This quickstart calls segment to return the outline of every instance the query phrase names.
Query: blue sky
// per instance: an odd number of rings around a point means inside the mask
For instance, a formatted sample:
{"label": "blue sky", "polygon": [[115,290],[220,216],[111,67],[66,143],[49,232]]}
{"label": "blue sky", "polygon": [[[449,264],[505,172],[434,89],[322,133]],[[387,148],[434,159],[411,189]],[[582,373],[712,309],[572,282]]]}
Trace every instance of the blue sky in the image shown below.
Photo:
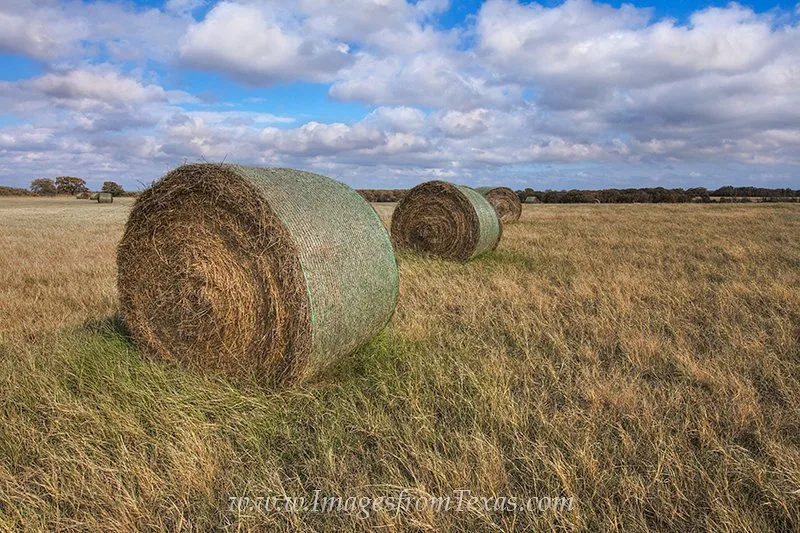
{"label": "blue sky", "polygon": [[78,175],[96,187],[109,178],[135,189],[185,161],[232,161],[247,164],[303,168],[336,177],[356,187],[400,188],[435,178],[476,185],[501,183],[517,188],[687,187],[732,184],[800,188],[800,8],[795,2],[677,2],[602,3],[579,0],[556,2],[405,0],[301,0],[291,5],[267,0],[101,2],[38,0],[7,0],[0,10],[0,183],[22,187],[41,176]]}

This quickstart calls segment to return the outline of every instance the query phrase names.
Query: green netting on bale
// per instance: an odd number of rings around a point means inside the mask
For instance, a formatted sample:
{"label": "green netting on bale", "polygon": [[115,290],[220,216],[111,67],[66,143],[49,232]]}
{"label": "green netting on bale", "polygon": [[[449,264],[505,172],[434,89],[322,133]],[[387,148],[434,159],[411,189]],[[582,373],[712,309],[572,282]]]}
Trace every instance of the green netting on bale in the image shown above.
{"label": "green netting on bale", "polygon": [[498,245],[501,235],[501,227],[496,211],[481,194],[470,188],[465,186],[456,186],[468,199],[472,205],[478,217],[480,229],[480,234],[473,257],[492,250]]}
{"label": "green netting on bale", "polygon": [[393,313],[398,295],[398,270],[389,236],[375,211],[361,196],[348,186],[319,174],[289,169],[268,169],[237,167],[238,171],[259,187],[269,199],[274,212],[286,226],[296,243],[310,298],[313,339],[312,359],[333,357],[350,352],[383,328]]}

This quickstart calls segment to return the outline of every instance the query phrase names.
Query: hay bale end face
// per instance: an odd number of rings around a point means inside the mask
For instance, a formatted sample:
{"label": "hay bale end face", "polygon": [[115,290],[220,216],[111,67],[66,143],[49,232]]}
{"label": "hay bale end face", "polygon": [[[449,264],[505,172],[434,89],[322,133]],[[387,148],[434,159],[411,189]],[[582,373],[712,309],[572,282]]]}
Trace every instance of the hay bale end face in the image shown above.
{"label": "hay bale end face", "polygon": [[145,353],[239,381],[270,386],[305,377],[366,342],[385,326],[395,309],[398,290],[398,271],[388,234],[372,207],[351,188],[321,175],[288,169],[264,169],[218,164],[197,164],[180,167],[165,176],[136,199],[117,254],[118,286],[122,314],[136,344]]}
{"label": "hay bale end face", "polygon": [[465,262],[496,247],[501,237],[502,228],[496,212],[484,197],[469,187],[458,186],[442,181],[429,181],[410,190],[398,204],[392,215],[391,228],[392,238],[397,248],[414,250],[420,253],[457,261]]}
{"label": "hay bale end face", "polygon": [[113,203],[113,195],[110,193],[99,193],[97,198],[97,202],[100,203]]}
{"label": "hay bale end face", "polygon": [[511,189],[507,187],[480,187],[475,189],[478,192],[483,195],[496,211],[500,220],[504,224],[513,223],[519,220],[522,210],[522,204],[517,194]]}

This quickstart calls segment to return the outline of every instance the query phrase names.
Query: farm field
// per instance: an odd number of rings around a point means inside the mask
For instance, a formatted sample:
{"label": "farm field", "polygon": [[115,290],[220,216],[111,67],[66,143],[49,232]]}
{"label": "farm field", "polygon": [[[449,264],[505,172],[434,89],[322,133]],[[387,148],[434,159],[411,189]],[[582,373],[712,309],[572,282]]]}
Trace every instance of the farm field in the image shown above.
{"label": "farm field", "polygon": [[[393,321],[377,338],[308,382],[276,391],[241,388],[142,357],[127,340],[116,314],[115,253],[132,200],[124,197],[106,205],[71,199],[0,198],[0,529],[306,529],[359,528],[494,530],[500,529],[677,530],[797,530],[800,526],[800,225],[798,204],[524,205],[521,222],[505,227],[499,248],[464,265],[400,254],[401,295]],[[485,497],[572,497],[572,509],[547,510],[373,513],[239,512],[228,505],[230,496],[301,495],[381,496],[405,491],[420,496],[445,496],[460,488]],[[387,225],[394,204],[373,204]]]}

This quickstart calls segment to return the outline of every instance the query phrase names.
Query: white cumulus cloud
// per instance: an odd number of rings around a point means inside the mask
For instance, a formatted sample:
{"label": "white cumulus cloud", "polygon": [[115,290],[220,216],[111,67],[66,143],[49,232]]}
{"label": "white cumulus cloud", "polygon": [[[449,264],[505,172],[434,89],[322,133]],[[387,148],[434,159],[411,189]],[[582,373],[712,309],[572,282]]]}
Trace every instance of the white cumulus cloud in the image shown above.
{"label": "white cumulus cloud", "polygon": [[351,60],[345,44],[324,38],[316,38],[313,33],[305,32],[299,22],[291,17],[285,17],[279,21],[279,14],[264,6],[223,2],[213,8],[204,20],[191,26],[180,42],[180,57],[183,64],[196,68],[220,71],[250,83],[268,83],[278,81],[300,80],[321,81],[328,79]]}

